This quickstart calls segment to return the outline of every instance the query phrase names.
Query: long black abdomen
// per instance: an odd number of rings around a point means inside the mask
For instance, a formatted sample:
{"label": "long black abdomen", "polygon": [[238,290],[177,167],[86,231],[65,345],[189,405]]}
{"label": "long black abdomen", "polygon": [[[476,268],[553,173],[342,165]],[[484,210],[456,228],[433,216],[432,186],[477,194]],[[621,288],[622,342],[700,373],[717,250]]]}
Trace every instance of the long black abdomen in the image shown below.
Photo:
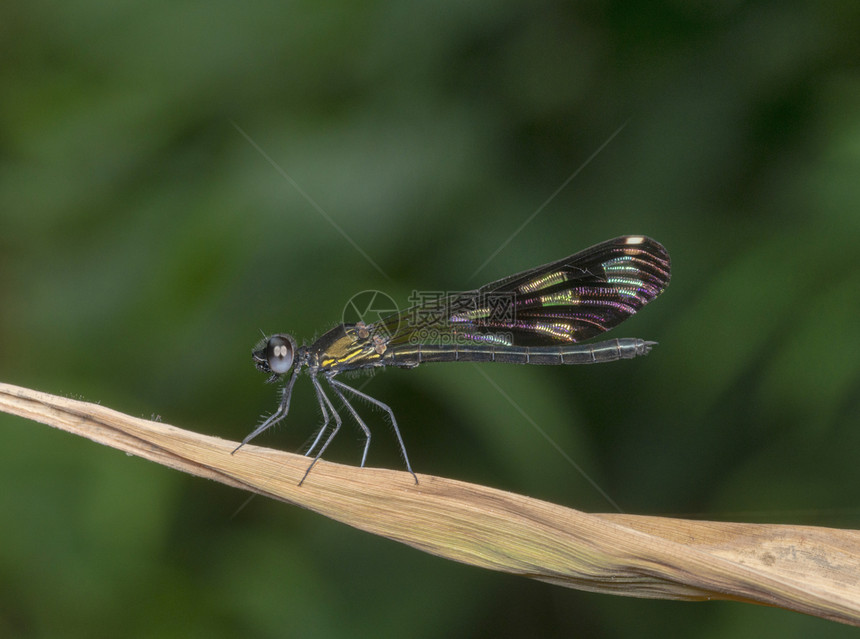
{"label": "long black abdomen", "polygon": [[580,344],[556,346],[523,347],[486,344],[479,345],[469,344],[416,345],[407,347],[399,347],[386,352],[382,359],[384,365],[407,367],[416,366],[423,363],[459,361],[490,362],[543,365],[565,365],[599,363],[632,358],[647,354],[655,343],[636,338],[620,338],[589,344]]}

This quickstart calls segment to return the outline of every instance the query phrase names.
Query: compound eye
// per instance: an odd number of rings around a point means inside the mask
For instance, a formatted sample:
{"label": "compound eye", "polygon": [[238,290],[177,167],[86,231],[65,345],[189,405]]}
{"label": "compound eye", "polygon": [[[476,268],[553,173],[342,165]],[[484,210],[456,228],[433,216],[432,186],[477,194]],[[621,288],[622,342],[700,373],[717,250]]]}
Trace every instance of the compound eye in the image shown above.
{"label": "compound eye", "polygon": [[275,374],[283,374],[290,370],[292,366],[294,355],[294,345],[292,341],[281,335],[275,335],[268,340],[266,348],[266,357],[269,368]]}

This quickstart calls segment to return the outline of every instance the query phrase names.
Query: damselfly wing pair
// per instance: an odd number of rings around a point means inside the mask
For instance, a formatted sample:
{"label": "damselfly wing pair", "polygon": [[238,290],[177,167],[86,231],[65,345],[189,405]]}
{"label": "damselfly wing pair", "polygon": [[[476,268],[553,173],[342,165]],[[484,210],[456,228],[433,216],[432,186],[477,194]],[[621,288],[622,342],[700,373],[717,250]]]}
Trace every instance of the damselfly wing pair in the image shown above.
{"label": "damselfly wing pair", "polygon": [[300,485],[340,430],[343,420],[320,380],[355,420],[366,438],[360,466],[365,464],[371,437],[371,431],[350,402],[350,397],[364,399],[388,413],[408,471],[415,477],[393,411],[388,405],[336,379],[343,372],[389,366],[411,368],[423,363],[465,361],[550,365],[600,363],[646,355],[655,343],[636,338],[618,338],[586,344],[581,343],[610,329],[627,319],[666,289],[670,279],[670,257],[662,245],[646,236],[622,236],[596,245],[565,258],[482,286],[477,290],[434,297],[373,323],[340,324],[311,344],[299,346],[289,334],[275,334],[259,343],[252,354],[256,368],[269,374],[272,382],[291,372],[277,410],[243,440],[239,448],[286,417],[295,380],[304,369],[310,376],[324,421],[305,455],[314,457],[301,480]]}

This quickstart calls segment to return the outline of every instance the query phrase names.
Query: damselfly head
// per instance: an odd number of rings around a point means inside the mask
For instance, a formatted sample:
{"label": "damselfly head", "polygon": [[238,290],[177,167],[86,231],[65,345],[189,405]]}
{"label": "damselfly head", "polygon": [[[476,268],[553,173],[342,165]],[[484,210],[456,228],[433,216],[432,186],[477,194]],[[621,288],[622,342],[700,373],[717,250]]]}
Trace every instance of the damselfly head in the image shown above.
{"label": "damselfly head", "polygon": [[288,334],[277,334],[270,337],[264,342],[258,345],[252,354],[255,365],[261,372],[272,373],[273,379],[288,372],[292,367],[296,351],[296,341]]}

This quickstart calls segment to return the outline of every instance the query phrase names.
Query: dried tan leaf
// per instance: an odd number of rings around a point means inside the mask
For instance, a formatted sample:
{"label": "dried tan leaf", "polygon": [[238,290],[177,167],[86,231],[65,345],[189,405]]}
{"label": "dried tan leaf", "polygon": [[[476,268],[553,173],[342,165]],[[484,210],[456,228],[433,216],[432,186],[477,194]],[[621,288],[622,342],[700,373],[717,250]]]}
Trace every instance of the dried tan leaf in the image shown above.
{"label": "dried tan leaf", "polygon": [[801,526],[712,522],[617,514],[589,514],[516,494],[434,476],[420,475],[418,486],[407,472],[352,467],[320,461],[301,487],[297,485],[308,465],[307,457],[249,445],[232,455],[236,443],[137,418],[94,404],[0,383],[0,410],[47,424],[182,471],[298,505],[363,530],[390,538],[445,558],[575,588],[636,597],[697,600],[730,599],[780,607],[849,624],[860,625],[860,531]]}

